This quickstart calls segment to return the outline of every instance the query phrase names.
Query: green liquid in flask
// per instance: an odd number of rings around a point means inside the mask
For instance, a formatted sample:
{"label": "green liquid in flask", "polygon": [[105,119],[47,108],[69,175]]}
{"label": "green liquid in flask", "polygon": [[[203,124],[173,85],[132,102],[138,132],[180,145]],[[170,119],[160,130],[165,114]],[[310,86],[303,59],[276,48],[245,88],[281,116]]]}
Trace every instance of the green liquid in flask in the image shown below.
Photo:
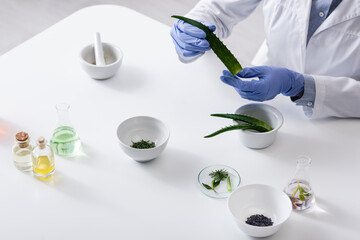
{"label": "green liquid in flask", "polygon": [[52,147],[56,154],[60,155],[61,156],[73,156],[77,155],[80,151],[81,147],[81,142],[79,137],[76,132],[72,127],[68,126],[61,126],[57,128],[54,131],[52,138],[50,142]]}

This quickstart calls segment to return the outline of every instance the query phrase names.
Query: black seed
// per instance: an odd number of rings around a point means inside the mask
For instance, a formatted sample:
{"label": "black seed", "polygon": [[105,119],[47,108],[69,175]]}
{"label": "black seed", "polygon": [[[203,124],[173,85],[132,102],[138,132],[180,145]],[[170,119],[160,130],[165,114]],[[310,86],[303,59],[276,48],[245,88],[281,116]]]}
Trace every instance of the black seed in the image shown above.
{"label": "black seed", "polygon": [[251,215],[250,218],[249,216],[245,222],[250,225],[263,227],[266,226],[271,226],[273,225],[273,221],[272,223],[271,218],[269,218],[261,214],[257,214],[255,215]]}

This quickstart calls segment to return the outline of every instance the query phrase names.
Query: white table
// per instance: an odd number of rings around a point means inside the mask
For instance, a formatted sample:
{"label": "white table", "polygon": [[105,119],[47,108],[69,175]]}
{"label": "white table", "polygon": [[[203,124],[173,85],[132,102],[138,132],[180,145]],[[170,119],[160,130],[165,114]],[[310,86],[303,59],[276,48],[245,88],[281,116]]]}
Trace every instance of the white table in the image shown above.
{"label": "white table", "polygon": [[[213,53],[208,53],[194,64],[184,65],[178,61],[169,33],[170,28],[124,7],[104,5],[86,8],[74,14],[4,55],[0,59],[1,84],[0,93],[0,239],[231,239],[251,239],[237,228],[227,209],[226,200],[209,199],[198,190],[197,173],[205,166],[218,163],[232,166],[241,174],[243,184],[264,183],[283,189],[295,171],[295,157],[301,154],[309,155],[314,160],[311,169],[312,184],[316,194],[317,208],[309,213],[293,213],[281,230],[269,239],[360,239],[360,192],[357,187],[360,182],[360,121],[356,119],[330,119],[311,121],[288,98],[281,96],[269,102],[283,113],[285,121],[274,144],[264,150],[251,150],[241,145],[236,132],[229,132],[210,139],[202,138],[207,134],[230,123],[230,120],[213,118],[208,115],[218,112],[231,112],[248,101],[241,99],[232,88],[223,84],[219,79],[223,66]],[[19,171],[13,166],[11,149],[16,131],[28,131],[33,141],[40,136],[50,138],[56,122],[55,104],[64,101],[71,105],[71,119],[83,142],[85,155],[72,160],[56,157],[56,174],[53,181],[42,182],[25,173]],[[163,120],[171,129],[171,137],[167,148],[159,158],[146,164],[137,163],[127,157],[119,148],[116,136],[116,128],[121,121],[136,115],[149,115]],[[91,42],[94,31],[101,31],[103,40],[122,47],[125,56],[122,67],[114,78],[99,82],[88,77],[79,66],[78,55],[81,48]]]}

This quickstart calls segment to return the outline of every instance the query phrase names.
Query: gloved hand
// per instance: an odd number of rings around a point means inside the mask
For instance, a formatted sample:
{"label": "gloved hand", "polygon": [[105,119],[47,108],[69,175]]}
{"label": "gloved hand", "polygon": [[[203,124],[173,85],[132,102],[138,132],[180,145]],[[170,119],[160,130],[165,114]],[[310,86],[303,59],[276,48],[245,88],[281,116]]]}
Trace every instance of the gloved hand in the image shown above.
{"label": "gloved hand", "polygon": [[[173,27],[170,32],[171,37],[172,36],[175,46],[178,55],[185,57],[193,57],[201,54],[206,51],[210,50],[210,46],[207,40],[205,39],[206,35],[204,31],[185,22],[181,20],[174,21]],[[212,24],[205,22],[201,22],[205,25],[208,26],[211,31],[215,31],[216,27]]]}
{"label": "gloved hand", "polygon": [[[226,70],[223,71],[223,76],[219,77],[223,82],[234,87],[236,90],[243,98],[256,101],[264,101],[273,99],[276,96],[281,93],[286,96],[296,96],[304,91],[304,76],[301,74],[290,70],[286,68],[277,67],[269,66],[256,66],[258,67],[245,68],[240,72],[234,76],[230,72]],[[260,80],[254,80],[249,81],[244,81],[239,78],[253,78],[256,77]]]}

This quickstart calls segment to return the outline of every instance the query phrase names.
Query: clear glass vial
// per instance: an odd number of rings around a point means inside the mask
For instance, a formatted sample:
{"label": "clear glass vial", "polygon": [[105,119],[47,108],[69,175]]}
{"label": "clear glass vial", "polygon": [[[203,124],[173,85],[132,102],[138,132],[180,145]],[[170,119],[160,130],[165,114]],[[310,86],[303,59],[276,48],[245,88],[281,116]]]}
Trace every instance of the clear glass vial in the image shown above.
{"label": "clear glass vial", "polygon": [[293,177],[284,189],[284,192],[290,197],[294,210],[301,211],[308,210],[313,207],[315,203],[315,199],[314,192],[310,183],[309,169],[311,164],[311,158],[304,156],[300,156],[296,158],[297,164],[295,173]]}
{"label": "clear glass vial", "polygon": [[70,105],[64,103],[60,103],[56,105],[56,107],[58,116],[56,129],[54,131],[50,143],[54,150],[57,155],[62,156],[70,157],[75,156],[80,152],[81,148],[81,142],[79,137],[77,133],[73,127],[69,117],[69,113]]}
{"label": "clear glass vial", "polygon": [[30,144],[30,138],[27,132],[20,132],[16,134],[15,139],[15,144],[14,144],[12,149],[13,153],[13,158],[15,167],[20,170],[25,171],[30,171],[32,166],[32,159],[31,155],[33,150],[31,145]]}
{"label": "clear glass vial", "polygon": [[51,147],[52,146],[47,145],[47,142],[44,137],[40,137],[37,141],[37,146],[33,149],[32,156],[33,170],[34,176],[38,178],[38,179],[45,180],[51,177],[55,172],[54,152],[53,151]]}

